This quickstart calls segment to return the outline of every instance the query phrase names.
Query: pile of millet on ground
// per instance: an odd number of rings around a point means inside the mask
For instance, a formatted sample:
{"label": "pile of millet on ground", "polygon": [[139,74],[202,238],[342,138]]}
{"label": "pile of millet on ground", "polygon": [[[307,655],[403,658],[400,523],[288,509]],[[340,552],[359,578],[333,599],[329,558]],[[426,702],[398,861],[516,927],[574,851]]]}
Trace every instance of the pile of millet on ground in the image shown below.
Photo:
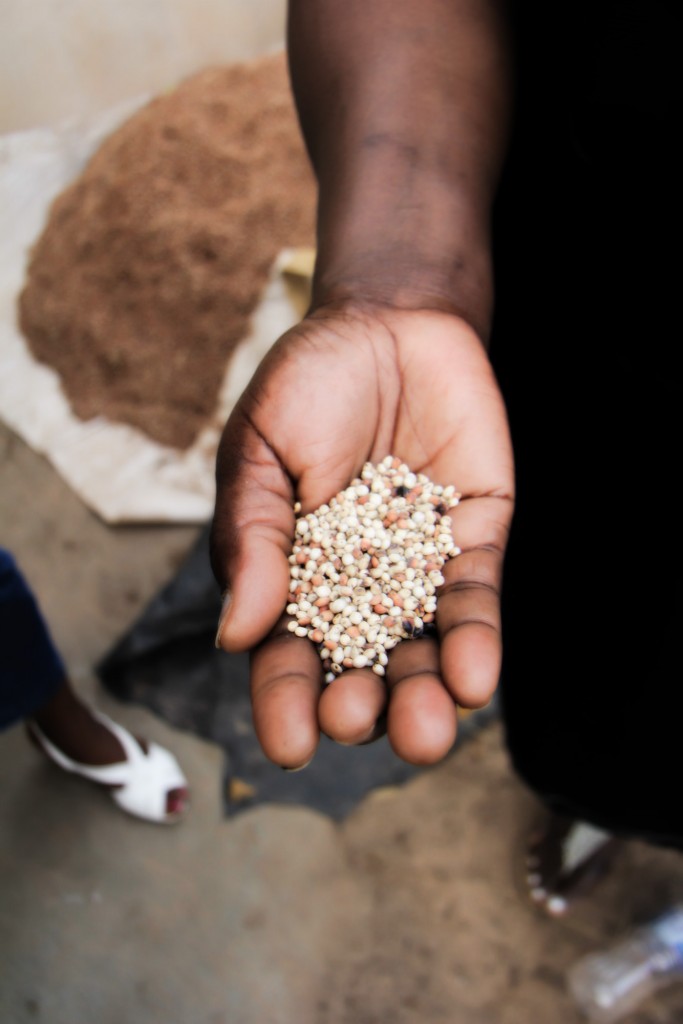
{"label": "pile of millet on ground", "polygon": [[347,668],[369,668],[382,677],[388,662],[388,652],[402,639],[417,638],[434,626],[437,602],[436,589],[445,581],[441,571],[446,560],[460,553],[452,536],[450,510],[458,504],[460,496],[452,485],[437,485],[423,474],[415,474],[397,457],[388,456],[377,465],[366,463],[359,477],[326,504],[296,520],[294,545],[290,559],[289,630],[316,643],[328,683]]}
{"label": "pile of millet on ground", "polygon": [[274,260],[281,248],[313,244],[316,188],[298,126],[282,53],[252,62],[204,70],[148,104],[105,140],[81,175],[54,201],[45,230],[34,246],[19,307],[20,325],[35,358],[56,369],[73,412],[84,420],[100,415],[136,427],[158,442],[184,450],[215,415],[219,392],[232,351],[245,336]]}

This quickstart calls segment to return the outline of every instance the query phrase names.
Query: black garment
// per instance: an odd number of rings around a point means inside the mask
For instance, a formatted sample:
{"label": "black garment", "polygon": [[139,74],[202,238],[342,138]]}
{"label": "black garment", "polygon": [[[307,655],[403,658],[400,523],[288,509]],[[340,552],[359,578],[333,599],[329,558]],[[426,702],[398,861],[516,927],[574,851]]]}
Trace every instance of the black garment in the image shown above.
{"label": "black garment", "polygon": [[680,643],[683,618],[680,513],[676,500],[681,463],[682,385],[679,358],[678,266],[680,157],[676,151],[681,117],[675,108],[680,16],[673,6],[652,2],[567,7],[566,21],[550,6],[525,5],[519,18],[519,114],[495,218],[497,305],[491,351],[509,409],[517,466],[519,499],[507,562],[504,589],[505,660],[501,693],[508,740],[514,764],[527,783],[555,810],[624,833],[683,847],[683,804],[679,789],[683,703]]}

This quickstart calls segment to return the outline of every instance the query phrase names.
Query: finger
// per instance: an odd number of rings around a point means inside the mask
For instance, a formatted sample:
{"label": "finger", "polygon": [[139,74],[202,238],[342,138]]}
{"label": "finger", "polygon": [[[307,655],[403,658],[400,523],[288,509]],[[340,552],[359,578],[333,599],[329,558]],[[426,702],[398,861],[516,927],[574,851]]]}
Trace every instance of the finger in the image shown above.
{"label": "finger", "polygon": [[437,622],[441,646],[441,671],[445,683],[457,703],[468,708],[482,707],[489,702],[498,684],[502,657],[500,598],[504,552],[511,515],[511,504],[503,498],[478,498],[463,502],[455,512],[453,531],[463,552],[447,563],[444,569],[445,582],[439,593],[437,609]]}
{"label": "finger", "polygon": [[387,676],[390,693],[387,721],[387,731],[390,744],[397,755],[411,764],[424,765],[436,763],[446,755],[455,741],[457,729],[457,716],[455,703],[440,678],[438,644],[433,638],[400,642],[390,655]]}
{"label": "finger", "polygon": [[385,709],[387,698],[386,687],[383,680],[374,672],[366,670],[349,670],[344,672],[324,688],[318,708],[318,717],[321,730],[330,738],[339,743],[348,745],[366,743],[378,733],[377,724]]}
{"label": "finger", "polygon": [[253,652],[251,660],[251,691],[254,726],[259,741],[266,756],[275,763],[290,770],[304,767],[313,757],[319,741],[317,708],[322,684],[320,659],[310,641],[292,636],[283,621],[275,632]]}
{"label": "finger", "polygon": [[373,729],[364,740],[363,740],[357,745],[367,745],[375,742],[385,736],[387,731],[387,712],[385,707],[385,711],[378,718]]}
{"label": "finger", "polygon": [[279,618],[286,603],[289,587],[289,567],[287,559],[294,527],[293,498],[291,484],[276,455],[238,409],[227,425],[219,449],[217,465],[217,492],[211,539],[211,560],[214,573],[225,594],[223,611],[219,624],[216,644],[228,651],[244,650],[252,647],[267,635]]}

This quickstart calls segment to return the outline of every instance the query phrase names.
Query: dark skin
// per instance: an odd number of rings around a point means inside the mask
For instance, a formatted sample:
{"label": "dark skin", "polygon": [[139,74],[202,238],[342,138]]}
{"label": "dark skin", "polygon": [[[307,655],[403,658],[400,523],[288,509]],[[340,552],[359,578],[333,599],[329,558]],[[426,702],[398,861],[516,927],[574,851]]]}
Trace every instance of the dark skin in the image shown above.
{"label": "dark skin", "polygon": [[[498,682],[501,656],[499,599],[503,558],[513,507],[513,463],[504,407],[486,352],[492,297],[489,243],[489,215],[505,141],[507,113],[507,56],[498,4],[486,2],[351,2],[299,0],[290,5],[289,52],[295,96],[306,140],[319,183],[318,251],[312,308],[305,320],[274,345],[231,415],[219,449],[212,557],[217,580],[229,593],[217,640],[225,650],[252,650],[252,691],[255,728],[266,755],[285,768],[299,768],[313,757],[321,731],[342,743],[365,743],[386,728],[394,751],[411,763],[430,764],[445,756],[456,738],[457,706],[478,707],[488,702]],[[377,461],[390,452],[440,483],[454,483],[464,498],[453,514],[453,530],[463,554],[447,564],[437,612],[438,637],[400,643],[391,654],[385,682],[368,670],[350,670],[325,689],[314,645],[288,633],[280,620],[287,597],[295,499],[309,512],[348,484],[367,460]]]}
{"label": "dark skin", "polygon": [[[81,764],[96,766],[122,763],[127,757],[116,737],[92,714],[90,710],[77,696],[69,680],[65,679],[61,686],[47,703],[37,710],[27,724],[28,731],[39,748],[40,744],[31,730],[31,721],[35,722],[46,736],[68,757]],[[186,808],[189,793],[184,787],[168,791],[166,799],[166,810],[168,814],[179,814]],[[144,751],[148,749],[144,740],[137,739]]]}

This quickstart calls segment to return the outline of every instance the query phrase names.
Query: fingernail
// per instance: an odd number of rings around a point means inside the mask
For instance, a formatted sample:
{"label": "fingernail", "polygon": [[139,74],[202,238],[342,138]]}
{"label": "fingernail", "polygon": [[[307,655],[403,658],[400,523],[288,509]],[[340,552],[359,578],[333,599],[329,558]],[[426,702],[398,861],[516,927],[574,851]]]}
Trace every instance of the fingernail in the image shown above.
{"label": "fingernail", "polygon": [[220,649],[222,632],[225,624],[231,604],[231,593],[227,590],[223,592],[222,599],[223,603],[219,619],[215,641],[216,648]]}
{"label": "fingernail", "polygon": [[288,773],[295,773],[301,771],[310,765],[313,758],[311,758],[306,762],[299,766],[293,767],[289,767],[281,766],[282,770]]}
{"label": "fingernail", "polygon": [[367,744],[372,742],[381,735],[383,735],[383,727],[381,722],[376,722],[369,731],[369,732],[357,741],[356,745],[360,745]]}

